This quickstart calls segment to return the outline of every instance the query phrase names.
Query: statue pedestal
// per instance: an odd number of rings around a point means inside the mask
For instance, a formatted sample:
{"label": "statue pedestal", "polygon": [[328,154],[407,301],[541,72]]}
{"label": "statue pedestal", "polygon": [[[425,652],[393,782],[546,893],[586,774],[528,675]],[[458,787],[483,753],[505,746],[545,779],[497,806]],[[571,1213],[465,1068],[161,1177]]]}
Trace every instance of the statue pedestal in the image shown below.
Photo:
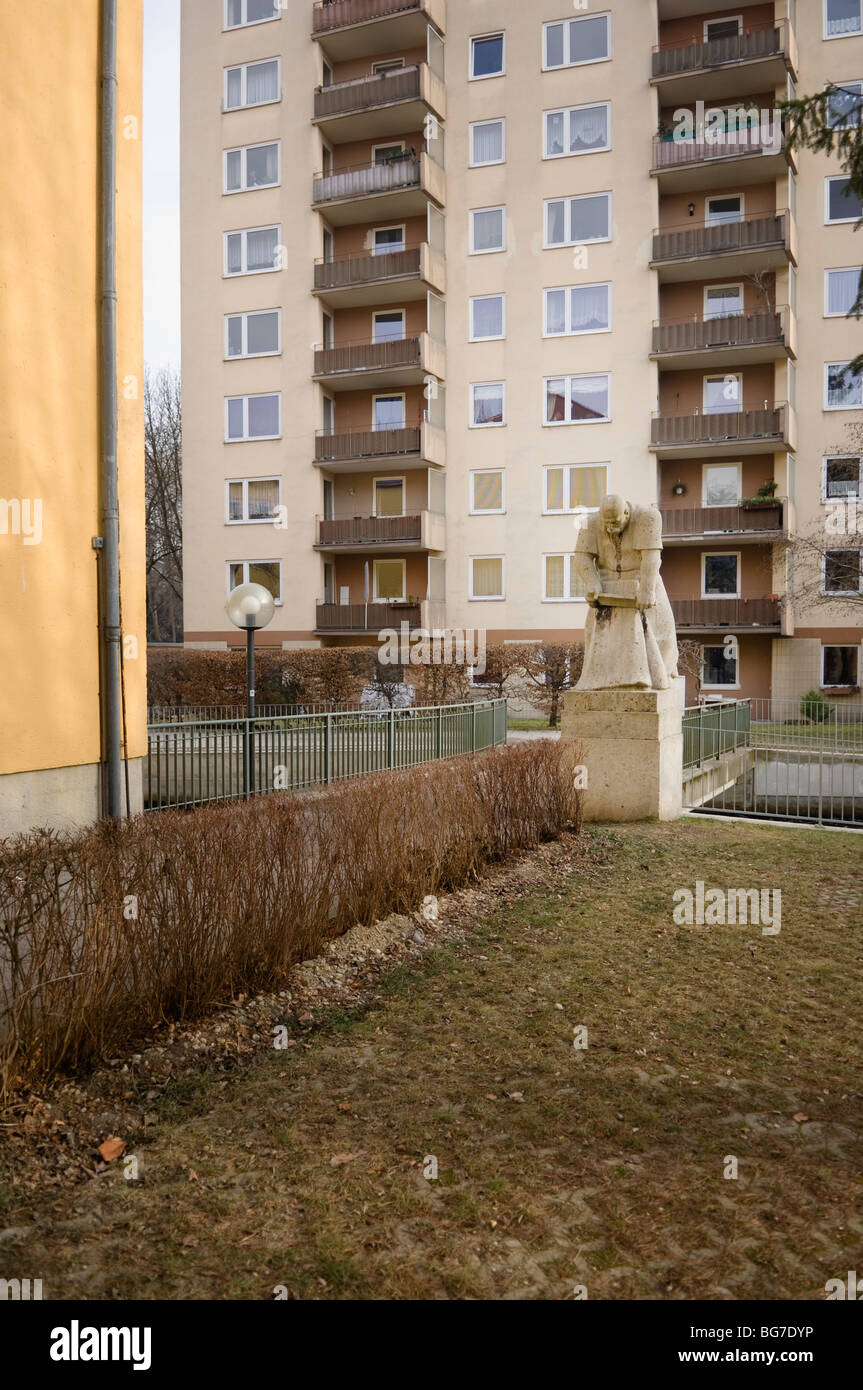
{"label": "statue pedestal", "polygon": [[586,768],[587,784],[583,792],[585,821],[635,821],[645,819],[672,820],[682,812],[682,775],[683,747],[681,709],[677,690],[673,687],[666,690],[637,690],[617,689],[569,691],[563,698],[562,739],[574,741],[581,750],[578,762]]}

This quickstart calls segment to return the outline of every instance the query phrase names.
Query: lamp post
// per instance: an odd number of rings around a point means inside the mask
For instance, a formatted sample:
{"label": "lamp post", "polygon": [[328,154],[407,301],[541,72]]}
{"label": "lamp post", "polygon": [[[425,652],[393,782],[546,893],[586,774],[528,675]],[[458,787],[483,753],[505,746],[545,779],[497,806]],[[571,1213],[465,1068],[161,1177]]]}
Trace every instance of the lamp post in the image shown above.
{"label": "lamp post", "polygon": [[274,619],[275,605],[273,596],[264,586],[253,583],[237,586],[229,595],[225,610],[228,617],[237,628],[247,631],[247,721],[244,793],[247,798],[255,791],[254,755],[255,681],[255,659],[254,640],[256,631],[264,629]]}

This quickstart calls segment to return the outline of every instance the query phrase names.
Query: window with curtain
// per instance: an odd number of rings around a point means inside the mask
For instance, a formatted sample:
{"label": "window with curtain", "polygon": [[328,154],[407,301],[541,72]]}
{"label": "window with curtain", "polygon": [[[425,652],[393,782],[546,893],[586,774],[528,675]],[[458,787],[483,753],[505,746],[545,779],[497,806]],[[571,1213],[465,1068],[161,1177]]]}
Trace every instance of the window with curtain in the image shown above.
{"label": "window with curtain", "polygon": [[740,482],[741,472],[739,464],[729,464],[725,465],[709,465],[704,467],[702,493],[705,508],[717,507],[736,506],[740,499]]}
{"label": "window with curtain", "polygon": [[742,408],[742,382],[739,376],[732,374],[720,377],[705,377],[703,388],[703,414],[738,413]]}
{"label": "window with curtain", "polygon": [[610,420],[610,375],[604,374],[554,378],[546,379],[546,424],[599,422]]}
{"label": "window with curtain", "polygon": [[500,599],[504,598],[503,575],[504,562],[501,556],[494,557],[471,557],[471,589],[470,598],[475,599]]}
{"label": "window with curtain", "polygon": [[576,565],[574,555],[569,553],[549,555],[544,556],[544,578],[543,601],[575,601],[584,596]]}
{"label": "window with curtain", "polygon": [[471,148],[471,165],[475,166],[500,163],[504,161],[504,140],[505,122],[501,119],[472,124],[470,128]]}
{"label": "window with curtain", "polygon": [[473,210],[470,215],[470,249],[472,254],[479,254],[504,250],[505,211],[503,207]]}
{"label": "window with curtain", "polygon": [[472,400],[472,425],[478,426],[501,425],[504,420],[504,386],[502,382],[475,384],[471,387]]}
{"label": "window with curtain", "polygon": [[263,479],[261,480],[250,480],[247,485],[247,513],[250,521],[272,520],[279,504],[279,483],[277,479]]}
{"label": "window with curtain", "polygon": [[825,297],[826,301],[825,312],[827,316],[847,316],[856,302],[860,291],[863,267],[857,266],[848,268],[829,270],[825,270]]}
{"label": "window with curtain", "polygon": [[373,341],[377,344],[393,341],[402,341],[405,337],[405,316],[403,311],[386,311],[373,314]]}
{"label": "window with curtain", "polygon": [[564,513],[598,509],[602,498],[607,493],[607,465],[592,465],[550,466],[545,468],[545,486],[544,509],[545,513]]}
{"label": "window with curtain", "polygon": [[402,479],[377,479],[375,483],[374,494],[375,516],[382,517],[400,517],[404,515],[404,483]]}
{"label": "window with curtain", "polygon": [[851,82],[845,81],[840,84],[828,100],[827,122],[831,129],[839,130],[852,128],[860,124],[861,114],[861,96],[863,96],[863,83],[856,81]]}
{"label": "window with curtain", "polygon": [[504,338],[504,295],[473,297],[470,302],[470,335],[472,341],[500,339]]}
{"label": "window with curtain", "polygon": [[405,561],[393,559],[374,561],[374,599],[388,601],[405,599]]}
{"label": "window with curtain", "polygon": [[272,594],[276,604],[281,604],[281,564],[277,561],[246,561],[244,562],[229,562],[227,569],[227,583],[228,593],[238,586],[248,583],[259,583]]}
{"label": "window with curtain", "polygon": [[863,403],[863,382],[860,375],[848,372],[849,362],[827,364],[826,373],[826,396],[825,409],[859,408]]}
{"label": "window with curtain", "polygon": [[546,246],[579,245],[590,242],[610,240],[611,234],[611,193],[599,193],[563,199],[554,199],[546,202]]}
{"label": "window with curtain", "polygon": [[825,36],[831,38],[860,33],[863,28],[863,7],[860,0],[824,0],[825,6]]}
{"label": "window with curtain", "polygon": [[239,27],[268,20],[274,20],[280,18],[280,11],[277,0],[226,0],[226,14],[225,23],[227,28]]}
{"label": "window with curtain", "polygon": [[610,284],[602,284],[560,288],[545,291],[545,336],[560,336],[609,331],[611,326],[610,319]]}
{"label": "window with curtain", "polygon": [[545,158],[551,158],[602,151],[609,149],[610,102],[596,105],[569,108],[546,113],[545,134]]}
{"label": "window with curtain", "polygon": [[405,425],[405,397],[399,396],[383,396],[375,398],[373,406],[373,430],[378,431],[394,429],[403,429]]}
{"label": "window with curtain", "polygon": [[279,143],[275,142],[255,146],[243,147],[227,151],[225,158],[225,189],[227,193],[250,190],[255,188],[276,185],[279,180]]}
{"label": "window with curtain", "polygon": [[743,288],[741,284],[720,286],[709,286],[705,292],[705,318],[709,320],[731,316],[740,316],[743,312]]}
{"label": "window with curtain", "polygon": [[265,61],[237,66],[226,70],[226,88],[225,99],[226,109],[230,110],[272,102],[279,101],[279,59],[270,59]]}
{"label": "window with curtain", "polygon": [[502,513],[504,509],[504,474],[502,469],[491,471],[475,471],[471,473],[471,511],[477,513]]}

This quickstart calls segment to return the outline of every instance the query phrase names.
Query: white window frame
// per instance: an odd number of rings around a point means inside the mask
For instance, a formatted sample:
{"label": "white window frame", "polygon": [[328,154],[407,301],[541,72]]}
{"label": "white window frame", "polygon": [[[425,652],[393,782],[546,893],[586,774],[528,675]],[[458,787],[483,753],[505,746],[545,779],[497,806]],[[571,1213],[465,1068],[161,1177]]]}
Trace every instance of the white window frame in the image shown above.
{"label": "white window frame", "polygon": [[[824,642],[821,649],[821,671],[820,688],[825,689],[852,689],[859,688],[861,681],[861,662],[863,662],[863,649],[859,643]],[[831,684],[826,683],[825,662],[825,655],[827,648],[849,648],[857,651],[857,681],[851,685]]]}
{"label": "white window frame", "polygon": [[[507,250],[507,204],[501,204],[469,209],[469,255],[484,255],[499,254]],[[475,248],[475,216],[481,213],[498,212],[502,212],[502,244],[498,247],[479,249]]]}
{"label": "white window frame", "polygon": [[[470,343],[483,342],[502,341],[506,339],[506,292],[495,293],[472,296],[469,301],[469,339]],[[474,311],[474,306],[477,302],[496,299],[501,300],[501,318],[502,330],[500,334],[488,335],[479,335],[475,334]]]}
{"label": "white window frame", "polygon": [[734,662],[736,679],[733,683],[711,683],[704,680],[705,651],[709,648],[723,650],[727,660],[730,654],[720,642],[714,641],[701,644],[701,689],[706,690],[737,690],[741,689],[740,676],[740,643],[737,643],[731,658]]}
{"label": "white window frame", "polygon": [[[228,444],[255,443],[282,438],[282,393],[274,391],[256,392],[225,397],[224,414],[224,442]],[[249,413],[248,404],[251,399],[260,399],[265,397],[276,397],[278,404],[278,430],[277,434],[250,436],[248,432],[248,419]],[[233,438],[229,437],[229,403],[233,400],[243,400],[243,436]]]}
{"label": "white window frame", "polygon": [[[586,604],[586,598],[582,596],[571,596],[569,592],[574,575],[578,579],[575,551],[553,551],[544,553],[541,557],[541,602],[558,604],[565,603],[571,604],[576,603]],[[551,596],[547,593],[547,574],[546,563],[549,558],[562,558],[564,562],[564,593],[561,597]]]}
{"label": "white window frame", "polygon": [[[281,187],[281,140],[265,140],[246,145],[227,148],[223,152],[223,196],[233,196],[247,192],[258,192],[270,189]],[[248,173],[247,166],[247,155],[250,150],[262,148],[275,145],[277,152],[277,178],[275,182],[262,185],[250,185],[246,182]],[[242,186],[238,189],[228,189],[227,185],[228,171],[228,157],[238,151],[241,155]]]}
{"label": "white window frame", "polygon": [[[258,477],[232,478],[225,481],[225,524],[229,526],[250,525],[272,525],[278,517],[262,518],[250,518],[248,503],[248,488],[250,483],[276,481],[278,488],[278,501],[277,506],[281,508],[282,498],[282,480],[280,476],[273,475]],[[238,484],[242,485],[242,503],[243,515],[239,518],[231,518],[230,513],[230,487]]]}
{"label": "white window frame", "polygon": [[[742,583],[742,551],[722,550],[711,550],[701,552],[701,599],[708,600],[739,599],[741,595]],[[734,593],[719,594],[706,591],[706,561],[710,558],[724,558],[732,555],[736,560],[737,570],[736,589]]]}
{"label": "white window frame", "polygon": [[403,69],[406,65],[405,57],[395,58],[384,59],[371,63],[371,70],[372,74],[377,76],[381,75],[385,76],[394,71]]}
{"label": "white window frame", "polygon": [[[575,246],[609,243],[613,238],[613,195],[611,191],[601,190],[594,193],[579,194],[545,199],[543,207],[544,222],[543,231],[543,249],[559,249]],[[571,203],[597,197],[607,198],[609,231],[606,237],[572,238],[572,220]],[[559,202],[566,203],[565,219],[568,224],[569,239],[562,242],[550,242],[548,238],[550,205]]]}
{"label": "white window frame", "polygon": [[248,578],[250,565],[271,565],[278,566],[279,576],[279,598],[274,599],[275,606],[281,607],[284,601],[282,560],[278,558],[270,559],[265,557],[242,561],[226,561],[226,592],[229,596],[231,592],[231,567],[237,565],[243,567],[243,578],[242,583],[250,582]]}
{"label": "white window frame", "polygon": [[561,470],[566,474],[587,469],[602,468],[606,470],[606,489],[608,485],[608,471],[611,464],[607,461],[597,463],[549,464],[543,466],[542,475],[542,488],[541,511],[544,516],[587,516],[599,513],[599,507],[572,506],[568,505],[568,500],[571,494],[570,482],[568,476],[564,481],[565,494],[567,505],[560,508],[552,508],[547,505],[548,491],[548,472]]}
{"label": "white window frame", "polygon": [[[506,163],[506,117],[488,118],[469,123],[469,168],[492,167]],[[475,160],[474,155],[473,140],[474,132],[477,128],[490,125],[501,125],[501,141],[502,155],[500,159],[490,160]]]}
{"label": "white window frame", "polygon": [[[613,146],[612,127],[612,104],[610,100],[581,103],[562,108],[550,108],[542,113],[542,142],[543,160],[553,160],[589,156],[611,151]],[[569,121],[572,112],[599,108],[604,106],[607,114],[606,118],[607,140],[606,145],[595,149],[574,151],[565,149],[559,154],[548,154],[548,117],[562,114],[565,118],[565,144],[568,137]]]}
{"label": "white window frame", "polygon": [[[406,559],[392,556],[381,556],[374,559],[372,563],[372,598],[375,603],[404,602],[407,594],[406,573]],[[396,563],[401,565],[402,580],[400,597],[380,598],[378,591],[378,565],[382,562],[389,564]]]}
{"label": "white window frame", "polygon": [[[495,379],[473,382],[469,383],[469,429],[486,430],[506,427],[507,421],[507,385],[505,380]],[[476,388],[483,386],[500,386],[501,390],[502,412],[503,419],[499,422],[495,421],[482,423],[474,422],[474,392]]]}
{"label": "white window frame", "polygon": [[379,483],[400,483],[402,490],[402,511],[398,515],[404,518],[407,514],[407,498],[406,475],[394,475],[387,474],[373,476],[371,481],[372,499],[371,515],[377,518],[377,488]]}
{"label": "white window frame", "polygon": [[[855,597],[863,593],[863,548],[852,544],[837,544],[825,547],[822,557],[821,592],[823,597],[832,598]],[[848,590],[827,590],[826,584],[827,556],[834,551],[843,551],[856,552],[858,556],[859,575],[857,588]],[[836,541],[840,541],[842,537],[836,537]]]}
{"label": "white window frame", "polygon": [[[468,72],[470,81],[476,81],[491,80],[506,75],[507,57],[507,49],[506,30],[497,29],[483,33],[469,36],[468,41]],[[474,59],[474,46],[476,42],[501,36],[502,42],[502,66],[499,72],[494,73],[474,75],[473,71]]]}
{"label": "white window frame", "polygon": [[726,223],[710,221],[710,205],[715,202],[736,198],[740,203],[740,215],[736,222],[742,222],[746,219],[745,196],[744,192],[728,190],[724,192],[706,196],[704,202],[704,226],[733,225]]}
{"label": "white window frame", "polygon": [[[834,503],[849,500],[859,500],[863,494],[863,455],[833,453],[822,456],[821,481],[821,503]],[[827,490],[827,466],[830,461],[846,460],[844,459],[856,459],[858,464],[858,477],[857,492],[849,493],[839,497],[829,497]]]}
{"label": "white window frame", "polygon": [[393,139],[392,140],[380,141],[371,145],[370,150],[371,157],[370,162],[372,166],[376,166],[376,153],[381,150],[391,150],[399,148],[403,156],[407,150],[406,140]]}
{"label": "white window frame", "polygon": [[[406,393],[402,391],[377,391],[372,394],[371,409],[371,421],[370,432],[378,432],[382,433],[389,429],[405,428],[407,420],[406,401]],[[375,407],[378,400],[393,400],[398,398],[402,402],[402,426],[389,426],[379,429],[375,423]]]}
{"label": "white window frame", "polygon": [[[265,23],[281,20],[283,12],[281,8],[274,14],[263,19],[250,21],[246,18],[238,24],[231,25],[228,21],[228,15],[229,9],[228,0],[224,0],[223,7],[223,32],[232,32],[241,28],[252,27]],[[248,13],[247,0],[241,0],[243,7],[244,13]]]}
{"label": "white window frame", "polygon": [[[224,314],[224,360],[230,362],[281,355],[282,351],[282,313],[281,308],[272,308],[228,313]],[[268,350],[264,352],[252,353],[247,352],[248,336],[248,318],[262,314],[275,314],[277,319],[277,347],[273,350]],[[229,320],[240,318],[242,322],[242,335],[244,350],[239,354],[229,355]]]}
{"label": "white window frame", "polygon": [[824,177],[824,196],[825,200],[824,211],[824,223],[829,226],[855,224],[861,219],[857,214],[841,218],[830,218],[830,185],[834,182],[842,182],[847,184],[849,180],[845,175],[830,175]]}
{"label": "white window frame", "polygon": [[[725,282],[718,284],[705,285],[703,289],[703,319],[708,320],[708,297],[710,292],[734,290],[738,292],[740,303],[739,315],[744,315],[745,311],[744,303],[745,295],[744,282]],[[715,315],[711,317],[724,317],[727,315]]]}
{"label": "white window frame", "polygon": [[824,273],[824,318],[845,318],[848,316],[847,311],[837,312],[830,313],[829,308],[829,278],[832,273],[840,273],[850,271],[857,271],[859,277],[863,272],[863,265],[854,265],[850,266],[825,268]]}
{"label": "white window frame", "polygon": [[[613,58],[613,30],[612,15],[610,11],[594,13],[545,22],[542,27],[542,71],[560,71],[570,68],[609,61]],[[570,37],[570,24],[603,17],[607,22],[606,28],[608,44],[607,54],[602,58],[581,59],[573,60],[571,56]],[[560,64],[549,64],[547,60],[547,31],[561,23],[564,28],[564,62]]]}
{"label": "white window frame", "polygon": [[[550,339],[557,339],[575,336],[588,336],[612,332],[613,310],[612,304],[613,294],[612,282],[594,282],[582,285],[553,286],[543,290],[543,306],[542,337]],[[604,328],[588,329],[572,329],[571,324],[571,303],[570,292],[574,290],[607,288],[608,326]],[[553,333],[548,330],[548,295],[562,290],[567,295],[565,317],[569,326],[561,333]]]}
{"label": "white window frame", "polygon": [[[371,316],[371,342],[376,344],[380,341],[404,341],[407,335],[406,309],[394,306],[372,310]],[[401,316],[402,334],[401,339],[376,340],[376,328],[378,317],[393,317],[397,315]]]}
{"label": "white window frame", "polygon": [[[550,374],[542,379],[542,404],[541,408],[543,427],[550,428],[593,426],[611,422],[613,418],[612,399],[612,372],[597,371],[563,374]],[[567,405],[571,404],[571,382],[587,377],[603,377],[607,378],[608,416],[595,419],[553,421],[546,419],[548,392],[548,383],[552,380],[564,380],[566,384]]]}
{"label": "white window frame", "polygon": [[742,14],[729,14],[725,15],[713,16],[711,19],[703,21],[703,42],[709,42],[708,33],[708,29],[711,24],[722,23],[726,23],[732,20],[736,20],[738,27],[738,36],[743,32],[743,18]]}
{"label": "white window frame", "polygon": [[[729,505],[739,505],[742,494],[742,461],[732,461],[727,462],[711,461],[702,464],[702,485],[701,494],[702,498],[701,505],[704,510],[712,510]],[[708,502],[707,479],[709,469],[719,467],[728,469],[735,468],[737,475],[737,502],[733,504],[714,504]]]}
{"label": "white window frame", "polygon": [[832,34],[828,33],[828,0],[823,0],[823,39],[826,41],[845,39],[863,34],[863,4],[861,4],[861,24],[859,28],[855,30],[850,30],[846,33]]}
{"label": "white window frame", "polygon": [[[743,400],[743,373],[739,371],[729,371],[724,373],[710,372],[704,373],[702,379],[702,397],[701,414],[706,415],[713,415],[742,413],[744,409]],[[738,386],[738,397],[736,407],[732,407],[730,402],[727,410],[707,410],[707,383],[718,381],[726,383],[731,379],[736,379]]]}
{"label": "white window frame", "polygon": [[831,85],[837,89],[846,89],[853,86],[857,86],[862,90],[857,94],[858,110],[858,120],[840,125],[834,125],[830,128],[838,131],[851,130],[860,124],[860,103],[863,102],[863,79],[856,78],[839,81],[835,81],[825,85]]}
{"label": "white window frame", "polygon": [[[406,223],[400,223],[377,227],[373,228],[371,233],[372,241],[371,250],[373,258],[389,254],[396,254],[400,251],[406,249]],[[399,231],[401,244],[398,248],[394,245],[390,248],[378,251],[375,239],[379,232],[389,232],[392,231]]]}
{"label": "white window frame", "polygon": [[[278,261],[281,245],[281,224],[264,224],[260,226],[234,229],[223,233],[223,278],[230,279],[236,279],[242,276],[278,273],[282,269],[281,265],[252,270],[248,270],[248,236],[252,233],[272,230],[276,231],[276,261]],[[242,263],[246,268],[232,273],[228,268],[228,252],[227,241],[228,237],[238,235],[242,238]]]}
{"label": "white window frame", "polygon": [[[489,468],[473,469],[469,471],[469,515],[476,516],[491,516],[504,515],[506,511],[506,468],[487,467]],[[478,476],[485,476],[490,474],[499,474],[501,479],[501,506],[497,508],[476,508],[475,503],[475,481]]]}
{"label": "white window frame", "polygon": [[[468,556],[469,601],[476,602],[501,602],[506,600],[506,556],[498,553],[491,554],[473,555]],[[501,593],[497,595],[475,595],[473,591],[474,579],[474,564],[475,560],[499,560],[501,564]]]}
{"label": "white window frame", "polygon": [[[276,54],[268,58],[254,59],[241,63],[234,63],[224,68],[223,101],[223,113],[227,114],[244,109],[254,109],[265,105],[281,103],[282,96],[281,57]],[[249,103],[246,99],[247,95],[247,71],[249,67],[269,62],[275,62],[277,66],[277,73],[278,95],[260,102]],[[238,106],[228,106],[228,77],[229,73],[237,70],[241,72],[241,87],[243,99]]]}
{"label": "white window frame", "polygon": [[842,367],[847,367],[853,359],[841,360],[826,361],[824,367],[823,410],[832,412],[850,410],[863,410],[863,373],[861,373],[861,399],[858,403],[835,405],[831,406],[828,402],[829,380],[829,372],[831,368]]}

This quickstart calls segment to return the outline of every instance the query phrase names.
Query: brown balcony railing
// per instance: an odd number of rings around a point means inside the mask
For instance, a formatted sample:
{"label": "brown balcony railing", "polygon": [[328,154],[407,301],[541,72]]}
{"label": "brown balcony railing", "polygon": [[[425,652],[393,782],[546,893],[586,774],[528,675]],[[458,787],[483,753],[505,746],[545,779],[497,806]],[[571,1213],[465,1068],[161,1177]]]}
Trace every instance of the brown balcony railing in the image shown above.
{"label": "brown balcony railing", "polygon": [[746,507],[740,506],[661,509],[664,539],[710,535],[723,535],[757,533],[774,533],[783,531],[783,508],[781,500],[764,506]]}
{"label": "brown balcony railing", "polygon": [[313,33],[318,34],[344,27],[403,13],[422,11],[424,7],[423,0],[318,0],[313,11]]}
{"label": "brown balcony railing", "polygon": [[377,255],[360,255],[327,262],[316,262],[314,273],[314,288],[319,291],[342,289],[374,284],[391,279],[420,274],[421,268],[421,246],[415,246],[398,251]]}
{"label": "brown balcony railing", "polygon": [[333,546],[398,542],[409,543],[419,542],[422,537],[422,519],[420,514],[415,515],[387,517],[377,516],[365,517],[361,516],[342,519],[320,519],[318,523],[318,545]]}
{"label": "brown balcony railing", "polygon": [[367,604],[340,604],[326,603],[317,605],[316,628],[320,631],[379,631],[384,628],[398,627],[404,621],[414,628],[421,626],[421,604],[371,602]]}
{"label": "brown balcony railing", "polygon": [[685,224],[655,231],[653,239],[653,261],[659,262],[766,249],[777,246],[789,251],[788,215],[783,212],[739,221],[710,225]]}
{"label": "brown balcony railing", "polygon": [[421,70],[418,64],[384,74],[367,76],[347,82],[320,87],[316,90],[314,100],[314,119],[330,118],[350,114],[394,103],[419,99],[422,94]]}
{"label": "brown balcony railing", "polygon": [[318,204],[409,188],[420,187],[422,178],[422,162],[419,155],[378,164],[354,166],[329,174],[320,174],[313,179],[313,202]]}
{"label": "brown balcony railing", "polygon": [[767,59],[788,54],[787,21],[776,25],[748,27],[738,34],[710,40],[682,45],[666,46],[660,45],[654,52],[652,58],[652,74],[654,78],[671,77],[726,65]]}
{"label": "brown balcony railing", "polygon": [[746,315],[732,315],[710,318],[694,318],[677,321],[661,321],[653,326],[652,353],[676,353],[758,345],[781,344],[785,341],[785,328],[783,311],[764,311]]}
{"label": "brown balcony railing", "polygon": [[420,453],[423,432],[419,426],[370,431],[357,431],[327,434],[323,432],[316,437],[316,461],[339,461],[363,458],[376,458]]}
{"label": "brown balcony railing", "polygon": [[422,346],[420,337],[407,338],[374,343],[366,341],[325,348],[315,348],[314,375],[319,376],[379,369],[420,367],[422,362]]}
{"label": "brown balcony railing", "polygon": [[653,149],[653,169],[660,171],[702,163],[759,155],[780,154],[783,138],[781,129],[766,136],[759,130],[729,131],[717,140],[654,137]]}
{"label": "brown balcony railing", "polygon": [[779,628],[781,624],[779,599],[770,598],[750,599],[719,598],[697,599],[672,599],[671,604],[677,629],[694,628]]}
{"label": "brown balcony railing", "polygon": [[786,420],[785,405],[749,411],[655,416],[651,423],[651,441],[653,445],[678,445],[718,443],[763,439],[767,441],[784,440]]}

